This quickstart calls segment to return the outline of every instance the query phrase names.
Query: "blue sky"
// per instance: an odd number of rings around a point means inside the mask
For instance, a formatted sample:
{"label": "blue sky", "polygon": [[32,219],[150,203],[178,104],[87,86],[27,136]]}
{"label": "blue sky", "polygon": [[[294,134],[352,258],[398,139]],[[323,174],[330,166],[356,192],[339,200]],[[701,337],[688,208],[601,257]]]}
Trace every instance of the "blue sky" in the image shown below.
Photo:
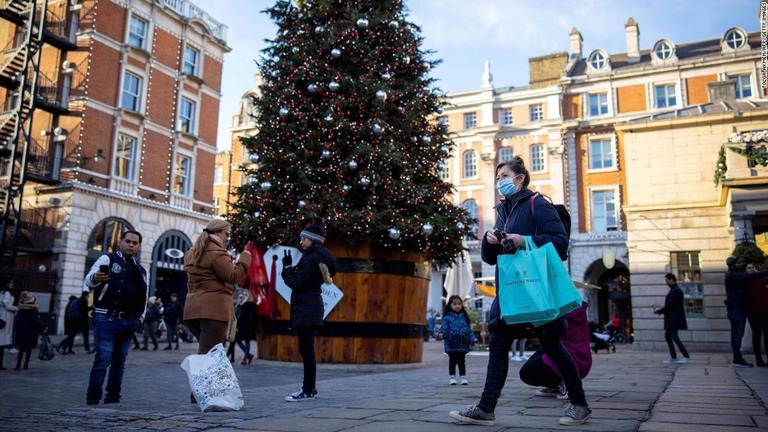
{"label": "blue sky", "polygon": [[[408,20],[420,26],[425,39],[422,48],[436,51],[433,57],[444,62],[430,72],[441,89],[449,93],[475,89],[481,86],[484,61],[489,60],[495,87],[522,86],[528,85],[528,58],[569,50],[569,34],[574,25],[582,33],[584,57],[595,49],[603,49],[610,53],[626,52],[625,23],[632,16],[640,27],[640,49],[649,49],[662,37],[678,43],[721,37],[730,27],[739,26],[748,32],[759,31],[759,0],[582,0],[578,2],[543,0],[404,0],[410,12]],[[241,96],[253,86],[253,77],[257,70],[254,60],[259,57],[265,38],[273,38],[276,26],[261,11],[272,4],[273,0],[191,0],[197,5],[228,27],[227,42],[233,51],[225,55],[218,139],[219,148],[228,149],[231,120]]]}

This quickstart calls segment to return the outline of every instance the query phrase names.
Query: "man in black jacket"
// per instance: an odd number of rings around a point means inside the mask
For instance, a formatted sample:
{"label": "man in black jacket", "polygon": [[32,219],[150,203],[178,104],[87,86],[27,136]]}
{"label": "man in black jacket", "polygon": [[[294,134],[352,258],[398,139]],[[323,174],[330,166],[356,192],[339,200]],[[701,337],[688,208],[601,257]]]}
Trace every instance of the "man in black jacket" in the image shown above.
{"label": "man in black jacket", "polygon": [[178,302],[178,294],[173,292],[170,296],[170,302],[163,312],[164,317],[164,321],[166,325],[168,345],[165,350],[172,350],[172,342],[175,342],[175,349],[179,350],[179,338],[178,327],[182,320],[183,309],[182,305]]}
{"label": "man in black jacket", "polygon": [[753,364],[747,362],[743,357],[741,353],[741,342],[745,331],[746,321],[746,307],[749,282],[763,277],[768,276],[768,270],[752,273],[746,273],[744,270],[744,263],[737,257],[732,256],[727,258],[726,262],[728,269],[725,274],[726,305],[728,318],[731,326],[731,343],[733,354],[733,367],[752,368]]}
{"label": "man in black jacket", "polygon": [[120,403],[122,381],[126,359],[131,343],[133,335],[144,319],[146,303],[149,296],[146,271],[135,258],[135,254],[140,250],[142,238],[141,234],[135,231],[127,231],[122,234],[118,251],[103,255],[98,258],[85,278],[85,284],[94,290],[94,314],[93,318],[96,354],[90,375],[86,399],[87,405],[96,405],[101,401],[103,384],[109,368],[109,375],[104,403]]}
{"label": "man in black jacket", "polygon": [[[671,273],[666,273],[665,278],[669,291],[665,299],[665,303],[664,307],[653,310],[655,314],[664,314],[664,320],[665,338],[671,355],[670,359],[664,361],[664,363],[687,363],[691,362],[689,355],[678,335],[678,330],[687,330],[687,324],[684,306],[684,296],[681,288],[678,286],[676,276]],[[677,359],[674,343],[679,348],[683,357],[682,359]]]}

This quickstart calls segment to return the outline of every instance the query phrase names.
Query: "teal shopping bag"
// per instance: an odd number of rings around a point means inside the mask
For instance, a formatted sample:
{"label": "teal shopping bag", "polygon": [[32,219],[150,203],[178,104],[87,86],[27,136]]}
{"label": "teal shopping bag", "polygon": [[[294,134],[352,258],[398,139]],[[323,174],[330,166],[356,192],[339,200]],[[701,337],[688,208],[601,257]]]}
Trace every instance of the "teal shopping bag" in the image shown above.
{"label": "teal shopping bag", "polygon": [[519,249],[513,254],[499,255],[497,261],[499,279],[498,295],[502,318],[507,324],[532,323],[537,326],[550,321],[558,316],[559,309],[555,306],[547,288],[548,273],[547,252],[543,249],[537,248],[530,238],[526,236],[526,249]]}
{"label": "teal shopping bag", "polygon": [[582,306],[582,298],[575,286],[564,264],[552,243],[547,243],[538,250],[545,250],[548,269],[547,276],[547,284],[550,295],[558,311],[557,317],[562,316]]}

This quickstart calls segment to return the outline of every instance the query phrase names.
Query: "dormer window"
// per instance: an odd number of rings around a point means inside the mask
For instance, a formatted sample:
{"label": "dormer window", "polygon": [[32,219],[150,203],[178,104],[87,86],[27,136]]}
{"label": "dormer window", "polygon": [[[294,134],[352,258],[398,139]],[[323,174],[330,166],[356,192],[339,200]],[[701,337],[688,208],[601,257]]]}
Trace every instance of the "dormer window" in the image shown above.
{"label": "dormer window", "polygon": [[723,42],[727,48],[734,51],[741,49],[745,47],[747,43],[747,35],[742,29],[738,28],[733,28],[728,30],[723,38]]}
{"label": "dormer window", "polygon": [[590,54],[588,61],[593,70],[601,70],[606,66],[607,62],[607,57],[605,53],[600,50],[596,50]]}
{"label": "dormer window", "polygon": [[654,47],[654,53],[659,60],[665,61],[671,59],[674,54],[675,48],[673,44],[667,40],[663,39],[658,41]]}

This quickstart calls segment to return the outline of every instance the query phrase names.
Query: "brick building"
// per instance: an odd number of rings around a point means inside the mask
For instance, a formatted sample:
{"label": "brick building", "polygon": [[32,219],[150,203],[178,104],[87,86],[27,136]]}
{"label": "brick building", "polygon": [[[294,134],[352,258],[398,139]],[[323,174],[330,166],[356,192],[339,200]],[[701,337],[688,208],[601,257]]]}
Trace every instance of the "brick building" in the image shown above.
{"label": "brick building", "polygon": [[[0,100],[6,113],[23,113],[0,118],[22,118],[19,133],[4,137],[7,147],[28,154],[25,164],[21,159],[5,164],[4,190],[11,190],[20,183],[20,190],[3,210],[10,220],[5,249],[14,252],[18,278],[25,278],[43,301],[43,310],[60,316],[69,295],[79,295],[83,277],[98,256],[115,248],[122,230],[133,229],[144,234],[140,261],[149,271],[151,289],[166,298],[173,291],[186,295],[186,278],[180,259],[211,215],[217,128],[223,58],[230,49],[226,43],[226,27],[188,0],[135,0],[128,2],[108,0],[50,0],[36,3],[30,0],[11,0],[2,11],[2,34],[10,35],[14,51],[40,52],[38,85],[34,88],[17,84],[35,68],[25,64],[13,71],[6,57]],[[23,36],[36,28],[27,12],[33,3],[46,12],[44,28],[60,30],[58,41],[27,39]],[[40,283],[41,274],[48,276]]]}

